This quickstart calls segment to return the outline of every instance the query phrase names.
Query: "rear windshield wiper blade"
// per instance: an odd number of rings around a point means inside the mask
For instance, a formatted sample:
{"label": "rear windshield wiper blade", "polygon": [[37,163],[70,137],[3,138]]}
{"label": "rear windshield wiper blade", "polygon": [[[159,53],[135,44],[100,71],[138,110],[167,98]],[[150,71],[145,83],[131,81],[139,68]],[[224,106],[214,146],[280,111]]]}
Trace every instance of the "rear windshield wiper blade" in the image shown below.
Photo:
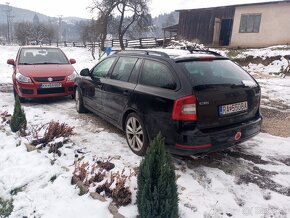
{"label": "rear windshield wiper blade", "polygon": [[193,87],[195,91],[196,90],[199,91],[199,90],[210,89],[222,86],[228,86],[231,84],[200,84],[202,85],[197,85]]}
{"label": "rear windshield wiper blade", "polygon": [[207,84],[197,85],[193,87],[195,91],[196,90],[199,91],[199,90],[210,89],[220,87],[227,87],[236,88],[247,87],[243,84],[232,84],[226,83],[223,83],[219,84]]}
{"label": "rear windshield wiper blade", "polygon": [[232,83],[231,88],[241,88],[246,87],[245,84],[233,84]]}

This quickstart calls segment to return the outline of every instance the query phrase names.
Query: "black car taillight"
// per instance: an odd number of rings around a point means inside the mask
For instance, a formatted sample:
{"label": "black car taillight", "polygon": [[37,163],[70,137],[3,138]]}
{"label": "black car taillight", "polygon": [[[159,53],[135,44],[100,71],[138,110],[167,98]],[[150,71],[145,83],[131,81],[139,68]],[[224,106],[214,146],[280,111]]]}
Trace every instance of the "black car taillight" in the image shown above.
{"label": "black car taillight", "polygon": [[172,118],[173,120],[188,121],[195,121],[197,120],[196,107],[196,102],[197,104],[196,97],[194,96],[188,96],[186,97],[180,98],[176,100],[175,100],[172,114]]}

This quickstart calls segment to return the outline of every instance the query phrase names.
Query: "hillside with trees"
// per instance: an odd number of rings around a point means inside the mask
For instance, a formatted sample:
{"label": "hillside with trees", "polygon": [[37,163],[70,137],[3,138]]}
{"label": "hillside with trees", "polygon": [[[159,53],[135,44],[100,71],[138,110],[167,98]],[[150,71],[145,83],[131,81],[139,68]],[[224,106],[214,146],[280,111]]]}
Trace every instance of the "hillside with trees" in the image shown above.
{"label": "hillside with trees", "polygon": [[163,38],[163,33],[162,28],[168,26],[173,25],[178,23],[178,13],[174,12],[167,14],[162,14],[156,17],[152,18],[149,10],[147,6],[148,2],[133,0],[127,1],[99,0],[95,6],[91,8],[91,12],[96,15],[98,19],[92,20],[75,17],[51,17],[29,10],[13,7],[9,5],[0,5],[0,42],[3,44],[9,43],[26,44],[35,44],[44,43],[49,44],[53,43],[74,42],[79,42],[79,43],[103,41],[108,38],[123,39],[136,39],[144,37],[150,37]]}

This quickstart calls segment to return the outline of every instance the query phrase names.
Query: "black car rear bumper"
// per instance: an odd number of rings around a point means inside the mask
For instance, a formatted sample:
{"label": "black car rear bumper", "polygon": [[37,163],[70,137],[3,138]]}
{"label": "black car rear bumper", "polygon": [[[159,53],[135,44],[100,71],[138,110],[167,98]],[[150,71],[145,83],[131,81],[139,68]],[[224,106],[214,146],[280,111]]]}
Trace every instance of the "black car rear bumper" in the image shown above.
{"label": "black car rear bumper", "polygon": [[262,117],[259,117],[253,120],[246,122],[237,124],[239,125],[231,126],[222,130],[205,132],[199,131],[188,131],[180,132],[177,137],[175,145],[168,145],[168,149],[171,153],[181,155],[191,155],[199,153],[204,153],[211,152],[223,149],[240,143],[258,134],[261,129]]}

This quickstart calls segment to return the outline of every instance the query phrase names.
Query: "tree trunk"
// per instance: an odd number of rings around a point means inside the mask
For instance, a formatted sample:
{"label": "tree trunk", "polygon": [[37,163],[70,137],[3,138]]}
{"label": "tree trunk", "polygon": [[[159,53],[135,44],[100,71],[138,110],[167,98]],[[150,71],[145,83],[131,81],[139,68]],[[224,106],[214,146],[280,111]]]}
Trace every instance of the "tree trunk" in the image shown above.
{"label": "tree trunk", "polygon": [[121,15],[119,23],[118,33],[120,46],[121,50],[125,50],[125,45],[124,47],[123,39],[124,33],[122,31],[122,27],[124,19],[125,7],[124,3],[123,6],[122,11],[120,11],[121,13]]}
{"label": "tree trunk", "polygon": [[103,29],[101,36],[101,41],[100,48],[103,52],[105,47],[105,42],[107,34],[107,21],[108,23],[107,18],[104,22]]}
{"label": "tree trunk", "polygon": [[119,41],[121,50],[125,50],[125,46],[123,40],[123,34],[120,34],[119,37]]}

